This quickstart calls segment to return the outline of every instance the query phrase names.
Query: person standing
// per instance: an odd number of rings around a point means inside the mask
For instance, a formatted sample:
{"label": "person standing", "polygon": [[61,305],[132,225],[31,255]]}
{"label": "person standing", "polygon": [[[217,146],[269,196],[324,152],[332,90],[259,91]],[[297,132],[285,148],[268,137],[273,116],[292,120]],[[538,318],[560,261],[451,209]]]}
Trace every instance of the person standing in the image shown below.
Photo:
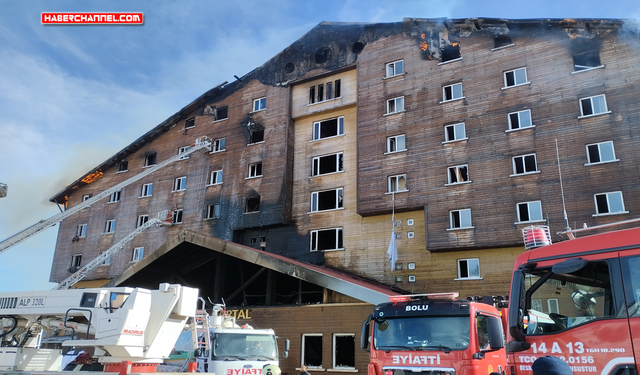
{"label": "person standing", "polygon": [[531,367],[534,375],[573,375],[573,372],[570,366],[563,360],[559,358],[551,356],[546,356],[537,358],[533,363]]}
{"label": "person standing", "polygon": [[310,374],[307,370],[307,366],[303,365],[300,368],[300,375],[310,375]]}

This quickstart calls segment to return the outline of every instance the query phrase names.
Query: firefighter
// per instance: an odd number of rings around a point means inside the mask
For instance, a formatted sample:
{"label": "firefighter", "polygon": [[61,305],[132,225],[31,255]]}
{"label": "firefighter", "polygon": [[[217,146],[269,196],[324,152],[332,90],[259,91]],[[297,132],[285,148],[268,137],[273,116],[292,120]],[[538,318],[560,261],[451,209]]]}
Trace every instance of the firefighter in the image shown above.
{"label": "firefighter", "polygon": [[546,356],[544,357],[540,357],[534,361],[531,367],[534,375],[573,375],[572,371],[568,364],[564,361],[556,357],[550,356]]}

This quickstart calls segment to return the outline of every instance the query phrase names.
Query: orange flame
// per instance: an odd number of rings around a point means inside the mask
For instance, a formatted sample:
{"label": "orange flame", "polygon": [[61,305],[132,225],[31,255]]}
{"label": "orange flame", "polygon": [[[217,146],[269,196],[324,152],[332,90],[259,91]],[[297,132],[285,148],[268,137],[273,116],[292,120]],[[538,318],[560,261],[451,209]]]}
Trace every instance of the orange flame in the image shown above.
{"label": "orange flame", "polygon": [[426,39],[426,35],[423,33],[422,32],[420,36],[421,38],[422,39]]}
{"label": "orange flame", "polygon": [[426,51],[428,48],[428,44],[424,41],[423,40],[420,44],[420,48],[422,51]]}
{"label": "orange flame", "polygon": [[88,184],[89,184],[93,182],[99,178],[103,175],[103,173],[99,171],[97,171],[88,175],[80,181],[87,183]]}
{"label": "orange flame", "polygon": [[459,43],[455,42],[450,44],[452,45],[451,46],[455,47],[459,45]]}

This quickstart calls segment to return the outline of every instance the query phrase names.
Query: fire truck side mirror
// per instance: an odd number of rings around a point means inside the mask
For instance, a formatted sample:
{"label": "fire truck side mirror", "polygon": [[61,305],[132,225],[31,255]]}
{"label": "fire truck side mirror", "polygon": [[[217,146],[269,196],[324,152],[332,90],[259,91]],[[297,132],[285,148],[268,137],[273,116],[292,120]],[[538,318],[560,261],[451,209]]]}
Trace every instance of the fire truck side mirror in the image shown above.
{"label": "fire truck side mirror", "polygon": [[373,315],[369,315],[365,320],[362,325],[360,340],[360,346],[362,350],[368,351],[369,345],[369,336],[371,331],[370,328],[370,323],[373,317]]}
{"label": "fire truck side mirror", "polygon": [[504,348],[505,344],[504,333],[502,325],[500,319],[492,317],[488,319],[488,326],[489,342],[491,350],[496,350]]}

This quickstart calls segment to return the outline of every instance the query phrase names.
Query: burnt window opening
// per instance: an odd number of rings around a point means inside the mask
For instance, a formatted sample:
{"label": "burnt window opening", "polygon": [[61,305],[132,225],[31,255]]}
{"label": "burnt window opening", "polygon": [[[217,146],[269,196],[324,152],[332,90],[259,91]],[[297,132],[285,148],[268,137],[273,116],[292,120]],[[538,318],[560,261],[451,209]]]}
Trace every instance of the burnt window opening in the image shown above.
{"label": "burnt window opening", "polygon": [[206,217],[205,218],[207,219],[220,218],[220,212],[221,208],[220,204],[215,204],[211,205],[207,205]]}
{"label": "burnt window opening", "polygon": [[303,342],[302,363],[310,368],[322,368],[323,365],[322,360],[322,334],[303,334],[302,340]]}
{"label": "burnt window opening", "polygon": [[320,102],[324,100],[324,86],[323,84],[319,84],[317,90],[318,101]]}
{"label": "burnt window opening", "polygon": [[340,81],[339,79],[332,82],[328,82],[325,84],[320,84],[309,87],[309,104],[313,104],[317,102],[321,102],[327,100],[329,100],[340,97],[341,92],[340,87]]}
{"label": "burnt window opening", "polygon": [[186,119],[185,125],[185,129],[195,128],[195,118],[191,118],[187,120]]}
{"label": "burnt window opening", "polygon": [[574,65],[574,71],[578,71],[595,68],[601,66],[600,55],[600,47],[596,40],[593,39],[577,38],[571,41],[573,42],[571,46]]}
{"label": "burnt window opening", "polygon": [[262,142],[264,141],[264,129],[260,129],[262,130],[254,130],[250,132],[250,135],[249,144],[252,144]]}
{"label": "burnt window opening", "polygon": [[311,196],[311,212],[315,212],[338,209],[343,208],[343,189],[341,188],[336,189],[318,192],[313,192]]}
{"label": "burnt window opening", "polygon": [[327,120],[314,123],[313,132],[313,140],[317,140],[337,136],[344,134],[344,117],[335,118]]}
{"label": "burnt window opening", "polygon": [[128,171],[128,161],[122,161],[121,163],[120,161],[118,168],[118,172],[123,172]]}
{"label": "burnt window opening", "polygon": [[327,62],[331,57],[331,49],[327,47],[322,47],[318,49],[317,49],[314,55],[314,61],[318,64],[323,64]]}
{"label": "burnt window opening", "polygon": [[448,184],[454,184],[466,182],[469,182],[468,165],[459,165],[461,166],[448,167]]}
{"label": "burnt window opening", "polygon": [[215,117],[215,121],[226,119],[228,118],[228,107],[220,107],[222,108],[217,108],[215,114],[214,119]]}
{"label": "burnt window opening", "polygon": [[442,49],[442,57],[440,61],[445,62],[461,58],[460,49],[459,43],[453,43],[450,45],[448,45],[443,48]]}
{"label": "burnt window opening", "polygon": [[258,212],[260,211],[260,198],[259,196],[257,197],[251,197],[246,199],[245,212],[245,213]]}
{"label": "burnt window opening", "polygon": [[358,54],[362,52],[364,48],[364,44],[361,42],[355,42],[352,46],[352,51],[354,54]]}
{"label": "burnt window opening", "polygon": [[317,157],[313,159],[312,172],[312,176],[317,176],[325,174],[334,173],[344,171],[343,166],[343,153],[334,154],[325,156]]}
{"label": "burnt window opening", "polygon": [[80,254],[76,254],[78,255],[73,255],[71,261],[71,267],[76,269],[80,267],[82,262],[82,255]]}
{"label": "burnt window opening", "polygon": [[316,87],[315,86],[311,86],[310,88],[309,97],[309,104],[311,104],[315,103],[316,99],[316,96],[315,91]]}
{"label": "burnt window opening", "polygon": [[513,42],[511,36],[507,34],[504,34],[500,35],[495,35],[494,38],[494,48],[499,48],[508,46],[513,44]]}
{"label": "burnt window opening", "polygon": [[341,80],[339,79],[337,80],[335,80],[334,95],[335,98],[337,98],[341,97]]}
{"label": "burnt window opening", "polygon": [[257,238],[251,238],[250,241],[250,243],[256,243],[257,242]]}
{"label": "burnt window opening", "polygon": [[157,154],[156,153],[152,153],[145,156],[145,160],[144,165],[145,167],[155,165],[156,163],[156,158]]}
{"label": "burnt window opening", "polygon": [[173,211],[172,218],[172,224],[178,224],[182,223],[183,219],[183,210],[181,209],[177,209]]}
{"label": "burnt window opening", "polygon": [[334,359],[333,368],[346,369],[355,369],[355,334],[334,334],[334,353],[333,357]]}
{"label": "burnt window opening", "polygon": [[343,249],[343,241],[342,228],[331,228],[333,229],[328,229],[311,231],[311,238],[310,251],[323,251],[336,250]]}

